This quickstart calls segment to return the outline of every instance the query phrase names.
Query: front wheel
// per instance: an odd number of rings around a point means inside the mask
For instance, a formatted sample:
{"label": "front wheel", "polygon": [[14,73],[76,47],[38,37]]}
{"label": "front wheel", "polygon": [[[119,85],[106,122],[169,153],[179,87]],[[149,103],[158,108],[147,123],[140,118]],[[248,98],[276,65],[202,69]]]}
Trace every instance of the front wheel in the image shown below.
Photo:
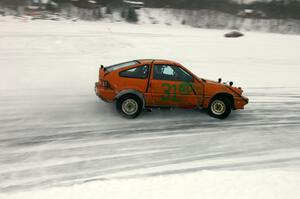
{"label": "front wheel", "polygon": [[134,118],[138,116],[141,112],[142,108],[142,102],[140,98],[134,95],[133,95],[129,94],[131,95],[126,95],[119,98],[116,103],[116,107],[117,109],[124,117],[129,118]]}
{"label": "front wheel", "polygon": [[211,116],[220,119],[225,119],[231,112],[232,107],[231,106],[230,100],[228,98],[224,97],[220,96],[222,97],[217,97],[213,99],[210,103],[209,108],[208,106],[208,111]]}

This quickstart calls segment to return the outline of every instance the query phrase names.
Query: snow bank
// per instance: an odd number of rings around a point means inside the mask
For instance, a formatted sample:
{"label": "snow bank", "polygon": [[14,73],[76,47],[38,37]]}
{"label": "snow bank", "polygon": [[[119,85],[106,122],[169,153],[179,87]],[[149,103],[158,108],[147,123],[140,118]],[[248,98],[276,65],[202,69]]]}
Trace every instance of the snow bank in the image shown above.
{"label": "snow bank", "polygon": [[[300,20],[294,19],[257,19],[237,17],[235,15],[218,11],[202,9],[198,10],[175,9],[169,8],[142,8],[135,11],[138,13],[138,24],[162,24],[170,26],[177,25],[186,25],[199,28],[220,29],[235,29],[251,31],[269,32],[293,34],[300,34]],[[101,7],[101,12],[92,10],[84,9],[73,6],[62,7],[60,16],[55,19],[64,21],[67,18],[75,21],[80,20],[114,22],[123,22],[127,21],[121,16],[122,8],[117,8],[113,9],[111,14],[106,14],[105,7]],[[23,11],[20,8],[18,12],[5,8],[6,15],[22,15]],[[23,20],[30,19],[27,15]]]}
{"label": "snow bank", "polygon": [[60,187],[41,190],[37,190],[26,192],[22,192],[15,194],[4,194],[0,195],[0,199],[45,199],[49,198],[62,199],[93,199],[97,198],[108,199],[160,199],[164,198],[177,199],[237,199],[298,199],[300,196],[299,183],[300,185],[300,173],[284,171],[272,171],[261,170],[257,171],[226,171],[218,172],[206,171],[190,174],[151,177],[145,178],[114,180],[95,181],[82,184],[75,185],[71,187]]}
{"label": "snow bank", "polygon": [[144,8],[139,11],[139,15],[140,23],[160,24],[173,25],[183,24],[201,28],[226,29],[235,29],[268,32],[288,33],[299,34],[300,32],[300,25],[299,20],[289,19],[257,19],[243,18],[230,14],[217,11],[209,10],[187,10],[181,9],[159,8]]}

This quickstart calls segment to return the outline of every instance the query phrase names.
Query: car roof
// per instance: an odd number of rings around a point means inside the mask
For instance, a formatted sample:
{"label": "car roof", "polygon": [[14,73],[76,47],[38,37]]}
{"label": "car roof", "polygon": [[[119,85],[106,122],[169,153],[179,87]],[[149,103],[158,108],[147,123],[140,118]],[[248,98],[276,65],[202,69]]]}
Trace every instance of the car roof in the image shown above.
{"label": "car roof", "polygon": [[136,61],[140,62],[142,64],[151,64],[153,62],[162,62],[168,64],[173,64],[180,65],[180,64],[174,61],[163,59],[137,59]]}

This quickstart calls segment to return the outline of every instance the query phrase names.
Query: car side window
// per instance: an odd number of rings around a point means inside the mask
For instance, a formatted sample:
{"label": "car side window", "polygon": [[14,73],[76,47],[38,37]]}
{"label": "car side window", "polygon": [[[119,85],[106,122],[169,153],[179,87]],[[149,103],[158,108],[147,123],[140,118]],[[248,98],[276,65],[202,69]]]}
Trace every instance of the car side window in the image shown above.
{"label": "car side window", "polygon": [[193,77],[188,73],[179,67],[171,65],[167,65],[157,64],[158,65],[154,65],[154,67],[153,78],[157,80],[161,80],[178,81],[189,82],[193,82]]}
{"label": "car side window", "polygon": [[179,67],[174,66],[175,73],[176,75],[176,79],[175,81],[191,82],[193,82],[193,76],[192,76],[187,72],[181,68]]}
{"label": "car side window", "polygon": [[126,70],[120,72],[119,75],[119,76],[123,77],[132,78],[139,78],[144,79],[148,77],[149,71],[149,66],[147,65],[143,65],[145,66],[140,66]]}

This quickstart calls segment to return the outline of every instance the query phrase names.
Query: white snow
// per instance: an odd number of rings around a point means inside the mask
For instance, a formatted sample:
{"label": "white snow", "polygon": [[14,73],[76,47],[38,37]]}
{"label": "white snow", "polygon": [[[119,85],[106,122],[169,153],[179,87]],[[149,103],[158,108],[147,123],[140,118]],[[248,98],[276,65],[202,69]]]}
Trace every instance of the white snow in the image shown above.
{"label": "white snow", "polygon": [[144,3],[145,2],[137,1],[131,1],[123,0],[123,2],[128,4],[135,5],[142,5],[143,7]]}
{"label": "white snow", "polygon": [[[299,56],[300,44],[300,37],[296,35],[288,35],[245,32],[245,37],[231,40],[222,36],[229,30],[210,30],[190,28],[186,26],[140,25],[121,23],[52,21],[31,21],[9,17],[0,17],[0,198],[70,198],[74,199],[97,198],[192,198],[258,198],[267,199],[279,198],[298,199],[300,195],[298,187],[300,183],[300,77],[300,60]],[[151,113],[144,112],[137,120],[127,120],[120,117],[114,110],[113,105],[102,102],[94,95],[93,87],[97,77],[100,64],[108,65],[137,58],[158,58],[176,60],[201,77],[215,80],[220,77],[225,81],[233,80],[235,85],[242,86],[250,100],[244,111],[234,111],[227,120],[219,121],[209,117],[204,111],[184,110],[174,110],[167,112],[156,110]]]}
{"label": "white snow", "polygon": [[298,199],[300,194],[299,186],[300,182],[299,173],[276,171],[225,171],[221,172],[203,171],[202,172],[182,175],[159,176],[140,179],[129,179],[91,182],[75,185],[71,187],[61,187],[29,192],[19,193],[12,195],[6,195],[2,198],[9,199],[41,199],[39,198],[50,199],[54,198],[61,199],[72,199],[76,198],[83,199],[91,199],[98,198],[113,199],[117,198],[128,199],[157,199],[164,198],[181,199],[185,198],[194,199],[216,199],[220,198],[225,199],[233,199],[237,198],[244,199],[287,199]]}

